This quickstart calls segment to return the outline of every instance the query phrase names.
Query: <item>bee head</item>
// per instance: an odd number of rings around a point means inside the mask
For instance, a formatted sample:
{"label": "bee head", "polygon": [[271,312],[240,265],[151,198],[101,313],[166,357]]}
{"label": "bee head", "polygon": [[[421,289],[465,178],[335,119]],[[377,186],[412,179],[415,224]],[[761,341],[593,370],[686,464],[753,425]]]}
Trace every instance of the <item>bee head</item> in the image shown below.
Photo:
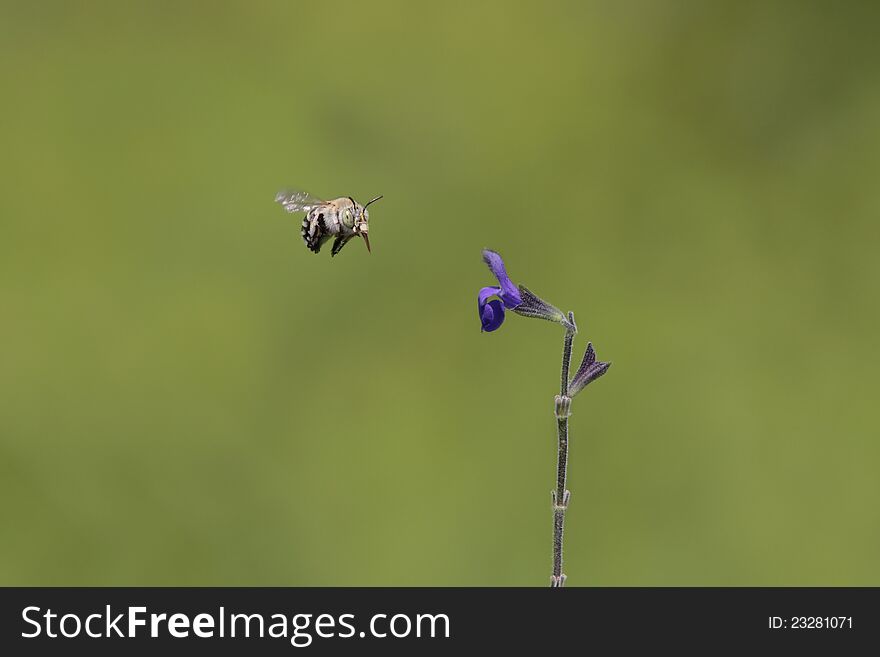
{"label": "bee head", "polygon": [[382,194],[366,203],[364,206],[356,206],[357,212],[357,218],[355,222],[354,229],[355,233],[360,235],[364,240],[368,251],[370,251],[370,245],[368,237],[369,223],[369,215],[367,207],[374,202],[382,198]]}

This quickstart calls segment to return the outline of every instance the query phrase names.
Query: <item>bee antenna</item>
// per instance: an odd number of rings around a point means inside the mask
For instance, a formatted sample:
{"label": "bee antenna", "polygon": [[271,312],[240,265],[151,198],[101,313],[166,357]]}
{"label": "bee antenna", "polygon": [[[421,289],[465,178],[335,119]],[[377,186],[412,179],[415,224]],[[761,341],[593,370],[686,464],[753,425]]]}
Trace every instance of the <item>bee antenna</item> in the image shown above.
{"label": "bee antenna", "polygon": [[381,195],[374,198],[365,204],[364,207],[365,208],[374,202],[379,200],[383,198],[383,195]]}

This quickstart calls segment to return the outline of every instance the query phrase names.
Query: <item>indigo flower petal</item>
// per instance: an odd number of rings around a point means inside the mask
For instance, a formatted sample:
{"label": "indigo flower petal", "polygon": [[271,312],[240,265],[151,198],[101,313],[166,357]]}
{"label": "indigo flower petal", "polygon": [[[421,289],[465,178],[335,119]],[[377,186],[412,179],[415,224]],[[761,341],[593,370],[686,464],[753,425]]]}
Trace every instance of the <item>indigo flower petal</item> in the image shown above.
{"label": "indigo flower petal", "polygon": [[483,249],[482,253],[484,261],[498,280],[502,291],[498,294],[507,309],[514,309],[522,303],[520,292],[508,276],[501,256],[496,252],[489,249]]}
{"label": "indigo flower petal", "polygon": [[589,342],[582,362],[577,372],[569,385],[569,396],[573,397],[590,383],[605,374],[612,364],[608,362],[597,361],[594,349],[591,343]]}
{"label": "indigo flower petal", "polygon": [[504,320],[504,307],[502,303],[499,299],[491,299],[481,310],[481,315],[482,331],[491,332],[500,327]]}
{"label": "indigo flower petal", "polygon": [[496,286],[482,287],[478,296],[478,305],[481,312],[490,297],[500,295],[501,289]]}
{"label": "indigo flower petal", "polygon": [[503,303],[497,299],[489,300],[491,297],[499,295],[501,291],[500,287],[492,286],[481,288],[478,297],[478,311],[480,316],[482,327],[482,331],[494,331],[500,326],[504,318],[504,314]]}

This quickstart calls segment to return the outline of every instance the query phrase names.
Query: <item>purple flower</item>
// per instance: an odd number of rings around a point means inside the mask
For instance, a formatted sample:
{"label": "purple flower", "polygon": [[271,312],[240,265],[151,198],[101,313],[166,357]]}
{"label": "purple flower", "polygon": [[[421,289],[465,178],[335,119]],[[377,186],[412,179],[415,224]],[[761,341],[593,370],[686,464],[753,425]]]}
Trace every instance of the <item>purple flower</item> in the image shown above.
{"label": "purple flower", "polygon": [[[489,286],[481,288],[478,297],[478,307],[483,331],[490,332],[500,327],[504,320],[505,309],[512,310],[518,307],[522,302],[521,294],[517,287],[508,276],[501,256],[497,253],[488,249],[483,249],[483,259],[499,282],[499,286]],[[496,299],[489,299],[492,297],[499,297]]]}
{"label": "purple flower", "polygon": [[589,342],[581,365],[572,380],[569,386],[569,396],[573,397],[591,382],[605,374],[610,367],[612,363],[597,361],[595,352],[591,343]]}
{"label": "purple flower", "polygon": [[561,311],[538,297],[522,285],[517,286],[508,277],[503,260],[497,252],[485,248],[482,252],[483,259],[498,281],[499,285],[481,288],[478,297],[478,307],[483,331],[490,332],[498,329],[504,320],[505,310],[511,310],[523,316],[544,319],[562,324],[569,331],[576,332],[576,328]]}

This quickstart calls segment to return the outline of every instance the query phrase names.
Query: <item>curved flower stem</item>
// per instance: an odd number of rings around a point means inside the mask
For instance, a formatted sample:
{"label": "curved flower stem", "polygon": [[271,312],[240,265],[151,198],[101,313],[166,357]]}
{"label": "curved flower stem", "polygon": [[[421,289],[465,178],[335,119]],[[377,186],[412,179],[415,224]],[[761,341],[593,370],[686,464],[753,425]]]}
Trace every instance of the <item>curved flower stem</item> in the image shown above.
{"label": "curved flower stem", "polygon": [[565,513],[570,499],[570,493],[566,488],[568,451],[568,420],[570,416],[571,399],[568,395],[568,382],[573,338],[577,330],[575,325],[573,313],[569,312],[568,317],[572,328],[566,328],[563,349],[560,394],[555,399],[555,415],[557,420],[558,440],[557,467],[556,488],[552,492],[554,519],[553,550],[553,573],[551,577],[551,587],[563,587],[566,577],[562,571],[563,542]]}

